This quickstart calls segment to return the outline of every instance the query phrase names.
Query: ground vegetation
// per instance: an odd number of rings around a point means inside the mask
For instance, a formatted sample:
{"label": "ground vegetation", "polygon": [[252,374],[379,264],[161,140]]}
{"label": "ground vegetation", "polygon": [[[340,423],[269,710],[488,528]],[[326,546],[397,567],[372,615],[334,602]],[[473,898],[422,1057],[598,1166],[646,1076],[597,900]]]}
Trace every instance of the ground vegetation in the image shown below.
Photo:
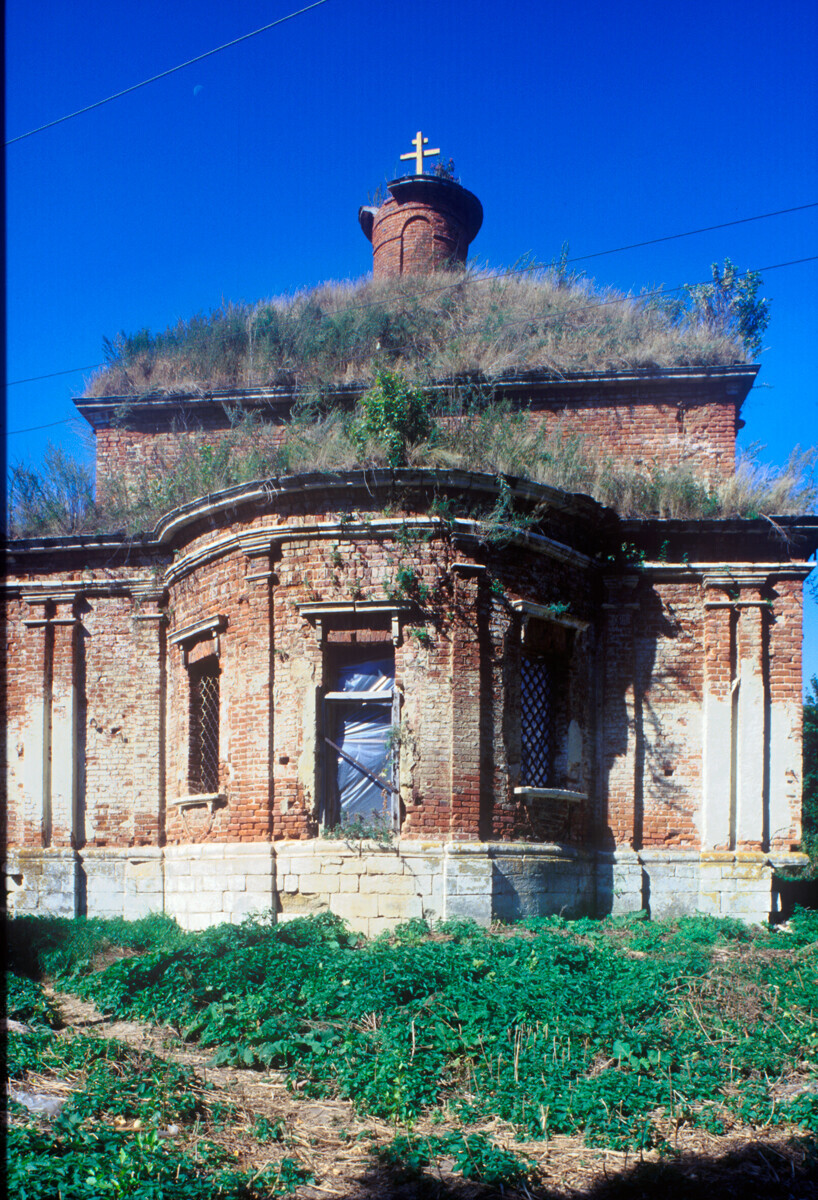
{"label": "ground vegetation", "polygon": [[[161,916],[138,923],[19,918],[10,923],[11,968],[9,1053],[11,1146],[22,1197],[83,1196],[254,1197],[298,1189],[300,1194],[386,1195],[697,1196],[700,1178],[723,1195],[750,1195],[762,1169],[766,1195],[806,1197],[814,1169],[818,1111],[818,924],[813,914],[797,914],[786,929],[776,931],[699,917],[652,923],[636,916],[605,921],[540,919],[488,931],[458,920],[432,928],[417,920],[368,942],[328,915],[276,924],[260,919],[189,935]],[[35,1093],[60,1100],[58,1117],[32,1112],[26,1101]],[[95,1012],[96,1037],[71,1024],[71,1014]]]}

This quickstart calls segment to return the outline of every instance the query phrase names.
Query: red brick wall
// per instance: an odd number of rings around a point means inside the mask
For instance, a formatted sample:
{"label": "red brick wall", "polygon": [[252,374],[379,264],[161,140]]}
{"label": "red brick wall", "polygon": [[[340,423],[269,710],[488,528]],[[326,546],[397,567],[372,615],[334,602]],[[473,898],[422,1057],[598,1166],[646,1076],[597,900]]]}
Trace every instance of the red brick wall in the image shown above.
{"label": "red brick wall", "polygon": [[399,202],[390,197],[379,209],[375,217],[372,233],[373,255],[373,276],[379,278],[407,274],[427,273],[444,267],[451,262],[465,263],[469,244],[461,221],[451,208],[434,208],[419,201]]}
{"label": "red brick wall", "polygon": [[629,580],[611,580],[604,612],[603,678],[602,793],[605,798],[601,832],[602,841],[610,846],[657,847],[694,847],[699,845],[698,817],[701,793],[701,709],[703,678],[703,595],[700,582],[651,584],[634,576]]}
{"label": "red brick wall", "polygon": [[771,703],[793,703],[800,706],[802,697],[802,632],[803,586],[799,580],[781,579],[773,581],[771,600],[771,612],[772,620],[769,625],[769,690]]}
{"label": "red brick wall", "polygon": [[[519,396],[517,402],[530,410],[532,421],[544,424],[547,435],[578,436],[583,439],[582,454],[601,465],[608,458],[615,465],[649,468],[658,465],[669,468],[685,464],[696,474],[714,480],[731,474],[735,467],[735,401],[714,395],[692,402],[679,394],[660,400],[643,398],[634,393],[582,400],[572,395],[561,402],[547,401],[535,394]],[[217,446],[226,435],[229,422],[219,403],[201,417],[190,417],[187,427],[171,430],[151,424],[149,415],[131,417],[128,427],[121,425],[96,430],[97,493],[102,496],[124,482],[133,488],[145,488],[147,479],[172,468],[182,456],[205,446]],[[275,442],[284,438],[284,426],[279,423],[272,426]]]}
{"label": "red brick wall", "polygon": [[[703,580],[647,569],[610,577],[602,597],[595,571],[514,545],[458,541],[444,525],[418,535],[400,521],[425,512],[425,502],[402,495],[400,513],[384,514],[385,496],[358,485],[344,495],[342,514],[397,522],[391,530],[339,522],[335,496],[304,492],[278,498],[275,509],[224,515],[190,529],[177,545],[166,595],[158,582],[170,556],[150,562],[72,551],[43,561],[40,575],[12,577],[6,631],[10,840],[33,847],[42,844],[42,815],[23,804],[27,727],[32,707],[55,683],[77,685],[82,804],[78,844],[114,846],[200,841],[254,841],[315,835],[322,755],[316,707],[324,684],[325,648],[298,605],[380,598],[399,592],[400,571],[406,571],[401,599],[423,601],[401,618],[402,636],[395,650],[396,684],[403,696],[400,755],[404,837],[597,840],[604,846],[696,847],[700,840],[703,678],[706,655],[710,685],[730,689],[730,610],[705,608]],[[522,618],[513,601],[563,605],[590,629],[567,633],[555,782],[591,798],[577,807],[520,802],[519,663]],[[225,619],[220,642],[220,788],[228,797],[225,808],[182,810],[173,802],[188,794],[189,675],[176,633],[217,616]],[[768,640],[768,688],[772,709],[800,706],[800,581],[773,577],[763,618]],[[391,636],[390,618],[359,612],[329,619],[329,629]],[[67,637],[22,622],[66,605],[76,616],[71,654]],[[583,752],[579,777],[567,778],[566,735],[571,719],[582,730]],[[16,596],[41,585],[62,589],[57,600],[28,605]],[[775,832],[782,846],[798,836],[794,799],[792,828]],[[800,723],[790,739],[790,766],[797,770]],[[570,541],[569,529],[555,509],[556,540]],[[53,836],[65,845],[72,832],[56,827]]]}
{"label": "red brick wall", "polygon": [[531,420],[544,422],[547,432],[559,433],[564,437],[578,436],[583,439],[583,450],[592,461],[612,460],[612,465],[671,468],[686,464],[695,474],[715,480],[732,474],[735,468],[735,403],[730,400],[705,400],[683,407],[680,400],[671,397],[666,400],[593,400],[545,406],[535,398],[532,402]]}
{"label": "red brick wall", "polygon": [[247,562],[237,554],[208,563],[173,586],[168,597],[172,615],[169,635],[207,618],[223,615],[227,627],[219,636],[220,699],[219,708],[219,788],[228,794],[228,805],[211,813],[206,809],[183,810],[173,802],[190,795],[188,750],[189,678],[183,646],[171,643],[168,648],[168,774],[167,839],[170,844],[192,840],[229,841],[263,841],[269,838],[271,826],[270,741],[270,682],[269,589],[246,583]]}
{"label": "red brick wall", "polygon": [[2,620],[2,641],[0,657],[0,687],[5,703],[6,736],[1,740],[3,756],[3,808],[5,819],[4,832],[9,845],[37,845],[38,830],[26,822],[23,799],[23,773],[25,750],[25,727],[27,683],[27,651],[26,630],[22,623],[25,605],[19,600],[10,596],[3,607]]}
{"label": "red brick wall", "polygon": [[[85,840],[89,846],[127,846],[157,839],[159,832],[159,797],[152,778],[153,764],[162,751],[156,737],[158,689],[149,687],[155,664],[144,654],[142,644],[147,632],[133,622],[134,602],[129,596],[89,596],[82,607],[80,634],[84,651],[85,701]],[[137,843],[137,811],[139,827]]]}
{"label": "red brick wall", "polygon": [[[411,542],[399,535],[286,539],[272,562],[266,557],[251,562],[234,552],[189,572],[170,588],[171,635],[209,617],[224,616],[227,626],[220,636],[222,785],[228,796],[228,806],[212,814],[194,809],[182,815],[172,801],[187,793],[188,679],[180,646],[168,648],[168,840],[256,840],[265,836],[307,837],[316,833],[321,754],[314,737],[321,735],[313,705],[321,699],[324,654],[312,623],[299,612],[299,604],[383,595],[395,587],[400,569],[411,563],[416,591],[438,615],[430,625],[419,611],[404,618],[402,640],[395,650],[396,682],[403,695],[401,754],[405,836],[536,836],[534,816],[513,798],[506,758],[509,732],[503,690],[495,691],[494,680],[506,674],[510,626],[519,634],[519,620],[509,614],[508,602],[518,594],[562,599],[581,587],[576,607],[590,608],[582,573],[539,559],[515,571],[514,555],[498,550],[490,555],[506,583],[490,591],[486,580],[450,572],[453,548],[444,537]],[[195,556],[221,534],[217,531],[201,535],[186,549]],[[273,571],[273,581],[246,582],[246,575]],[[284,510],[279,517],[289,524],[302,518]],[[587,721],[589,704],[586,696],[578,718]],[[457,558],[467,564],[470,558],[459,546]],[[330,512],[315,514],[317,521],[333,517]],[[474,620],[474,603],[483,615]],[[582,818],[571,833],[578,837]],[[588,690],[586,662],[583,687]]]}
{"label": "red brick wall", "polygon": [[[76,698],[79,807],[72,827],[69,808],[55,804],[49,843],[56,846],[156,844],[160,837],[162,669],[160,649],[161,623],[154,622],[150,631],[133,617],[139,607],[129,595],[93,595],[99,584],[92,571],[59,571],[59,584],[76,588],[75,598],[41,603],[10,602],[8,610],[8,692],[10,841],[32,847],[43,844],[43,795],[25,801],[26,765],[33,766],[32,713],[46,709],[46,723],[61,720],[73,692]],[[25,626],[24,621],[38,621],[54,612],[61,621],[74,614],[75,624]],[[105,584],[116,592],[116,570],[101,571]],[[29,579],[33,591],[43,579]]]}
{"label": "red brick wall", "polygon": [[225,415],[220,413],[223,423],[221,429],[209,422],[207,427],[201,428],[192,423],[189,428],[174,430],[155,430],[145,427],[127,428],[121,427],[101,428],[96,431],[96,490],[99,499],[111,494],[116,498],[118,486],[124,484],[135,490],[143,489],[177,464],[181,459],[206,447],[218,447],[226,435],[228,423]]}
{"label": "red brick wall", "polygon": [[[788,763],[783,765],[783,786],[788,799],[790,825],[771,823],[770,844],[773,849],[789,850],[801,841],[801,810],[800,801],[802,781],[801,769],[803,722],[802,686],[802,634],[803,584],[798,580],[780,579],[772,581],[771,610],[767,621],[768,639],[767,657],[770,707],[771,714],[786,709],[790,722],[787,750]],[[771,773],[771,787],[782,786],[779,763],[773,761]]]}

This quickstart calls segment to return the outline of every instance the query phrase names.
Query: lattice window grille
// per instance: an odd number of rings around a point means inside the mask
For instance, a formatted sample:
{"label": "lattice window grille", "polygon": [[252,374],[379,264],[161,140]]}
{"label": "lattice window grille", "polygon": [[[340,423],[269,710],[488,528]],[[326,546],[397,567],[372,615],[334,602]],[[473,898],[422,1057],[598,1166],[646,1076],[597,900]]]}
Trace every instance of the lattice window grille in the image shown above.
{"label": "lattice window grille", "polygon": [[553,679],[550,663],[544,658],[523,653],[521,663],[521,782],[528,787],[552,787],[553,740]]}
{"label": "lattice window grille", "polygon": [[219,675],[217,670],[201,672],[191,677],[191,740],[190,784],[193,791],[202,794],[214,794],[218,792],[219,776]]}

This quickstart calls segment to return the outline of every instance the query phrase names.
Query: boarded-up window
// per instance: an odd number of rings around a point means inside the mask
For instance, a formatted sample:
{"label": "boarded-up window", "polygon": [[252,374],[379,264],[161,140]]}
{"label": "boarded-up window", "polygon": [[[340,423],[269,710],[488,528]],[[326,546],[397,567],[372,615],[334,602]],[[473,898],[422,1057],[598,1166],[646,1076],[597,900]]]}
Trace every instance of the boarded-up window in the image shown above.
{"label": "boarded-up window", "polygon": [[392,829],[395,811],[395,709],[396,703],[394,653],[392,645],[382,642],[336,646],[329,662],[330,689],[325,694],[324,729],[327,752],[326,793],[324,819],[328,825],[361,824]]}
{"label": "boarded-up window", "polygon": [[219,789],[219,665],[216,656],[211,656],[192,664],[189,669],[190,694],[189,741],[189,787],[192,794],[216,794]]}

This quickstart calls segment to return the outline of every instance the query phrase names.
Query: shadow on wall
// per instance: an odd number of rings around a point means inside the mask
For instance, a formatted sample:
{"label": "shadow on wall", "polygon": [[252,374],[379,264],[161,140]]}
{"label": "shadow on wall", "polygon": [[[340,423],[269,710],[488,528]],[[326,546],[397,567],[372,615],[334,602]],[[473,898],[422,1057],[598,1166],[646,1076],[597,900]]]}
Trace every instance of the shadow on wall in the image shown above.
{"label": "shadow on wall", "polygon": [[780,924],[787,921],[793,914],[796,906],[818,912],[818,878],[808,879],[790,879],[773,875],[773,910],[770,921],[774,924]]}
{"label": "shadow on wall", "polygon": [[[76,713],[76,740],[77,770],[74,827],[74,849],[80,849],[85,845],[87,837],[86,822],[86,777],[87,745],[87,690],[86,677],[87,645],[90,635],[84,620],[91,611],[91,605],[83,598],[77,602],[76,610],[77,624],[77,635],[75,647]],[[85,915],[86,911],[84,886],[77,915]]]}
{"label": "shadow on wall", "polygon": [[[685,823],[689,819],[685,788],[672,778],[677,754],[683,749],[664,735],[661,718],[652,701],[653,693],[664,691],[675,700],[687,695],[701,704],[701,694],[673,660],[655,677],[659,640],[678,641],[682,626],[668,616],[660,598],[649,586],[635,589],[626,580],[619,586],[613,584],[607,608],[608,619],[603,638],[602,722],[603,754],[598,792],[607,798],[598,814],[596,845],[603,851],[627,848],[638,851],[644,846],[646,798],[678,812]],[[613,911],[616,890],[622,883],[616,878],[614,865],[602,859],[597,872],[597,916],[607,916]],[[615,829],[611,822],[610,801],[620,799],[623,807],[632,804],[632,827]],[[633,885],[641,890],[641,908],[650,913],[650,878],[643,869]],[[622,765],[632,753],[632,772],[625,777]]]}
{"label": "shadow on wall", "polygon": [[556,915],[572,918],[595,915],[594,861],[591,857],[562,859],[534,854],[505,855],[493,853],[491,885],[492,889],[491,910],[492,919],[507,922],[517,922],[530,917]]}

